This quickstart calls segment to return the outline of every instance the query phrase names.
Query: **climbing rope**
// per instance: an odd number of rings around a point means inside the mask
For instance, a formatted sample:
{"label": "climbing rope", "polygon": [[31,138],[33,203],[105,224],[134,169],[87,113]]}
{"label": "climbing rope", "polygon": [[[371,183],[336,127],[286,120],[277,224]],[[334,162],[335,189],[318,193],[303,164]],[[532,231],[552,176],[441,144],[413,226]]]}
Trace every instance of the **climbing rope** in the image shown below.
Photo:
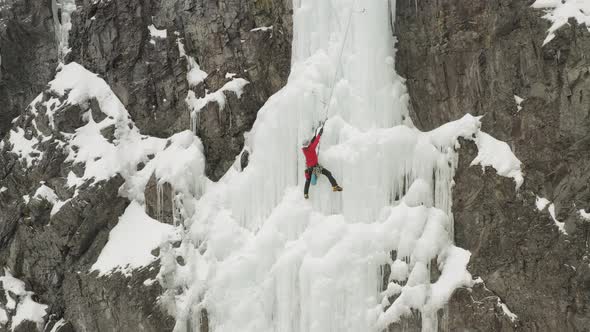
{"label": "climbing rope", "polygon": [[[365,13],[364,7],[361,11],[355,11],[353,6],[351,6],[350,14],[349,14],[347,26],[345,32],[340,51],[338,58],[338,65],[336,71],[332,80],[331,89],[329,98],[327,102],[321,101],[325,106],[325,115],[323,121],[321,121],[319,127],[323,127],[328,118],[330,108],[333,95],[335,88],[336,78],[337,80],[339,72],[342,65],[341,61],[348,34],[350,29],[352,16],[353,13]],[[321,142],[318,145],[318,158],[319,154]]]}

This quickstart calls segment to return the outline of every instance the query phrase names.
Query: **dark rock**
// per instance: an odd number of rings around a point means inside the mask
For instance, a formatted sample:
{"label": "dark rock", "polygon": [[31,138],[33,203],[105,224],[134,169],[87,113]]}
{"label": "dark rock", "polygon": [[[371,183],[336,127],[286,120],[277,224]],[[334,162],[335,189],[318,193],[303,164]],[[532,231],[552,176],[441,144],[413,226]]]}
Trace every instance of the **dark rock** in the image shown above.
{"label": "dark rock", "polygon": [[67,104],[62,107],[56,110],[53,117],[53,121],[58,132],[74,133],[76,129],[81,127],[85,124],[82,120],[83,109],[78,105],[69,105]]}
{"label": "dark rock", "polygon": [[151,255],[156,256],[154,257],[159,257],[160,253],[160,248],[158,248],[160,247],[156,248],[151,251]]}
{"label": "dark rock", "polygon": [[157,274],[158,269],[153,265],[136,271],[128,278],[117,273],[99,278],[92,274],[73,272],[67,273],[64,282],[64,295],[67,306],[65,315],[71,322],[76,331],[148,331],[155,332],[172,331],[175,323],[174,319],[163,312],[157,300],[163,289],[156,282],[150,287],[142,286],[145,279],[154,279]]}
{"label": "dark rock", "polygon": [[13,329],[14,332],[33,332],[37,331],[41,332],[42,330],[43,329],[39,329],[36,323],[28,320],[24,320],[23,322],[19,324],[16,328]]}
{"label": "dark rock", "polygon": [[50,1],[9,0],[3,2],[0,6],[0,56],[1,60],[0,75],[0,98],[2,105],[0,112],[0,139],[7,133],[13,119],[20,114],[39,92],[41,92],[53,76],[57,63],[57,50]]}
{"label": "dark rock", "polygon": [[181,256],[177,256],[176,259],[177,263],[181,266],[185,266],[186,264],[184,258]]}
{"label": "dark rock", "polygon": [[243,170],[247,167],[249,160],[249,152],[248,150],[244,150],[241,155],[240,160],[240,164],[241,170]]}

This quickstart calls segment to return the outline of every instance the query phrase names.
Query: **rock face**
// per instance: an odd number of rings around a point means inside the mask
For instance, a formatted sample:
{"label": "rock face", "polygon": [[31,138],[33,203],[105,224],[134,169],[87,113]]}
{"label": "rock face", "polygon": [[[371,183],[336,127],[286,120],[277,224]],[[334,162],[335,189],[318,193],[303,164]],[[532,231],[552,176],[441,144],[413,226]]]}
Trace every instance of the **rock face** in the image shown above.
{"label": "rock face", "polygon": [[[446,316],[439,319],[442,330],[504,331],[517,330],[554,331],[585,331],[590,324],[590,260],[587,245],[590,223],[581,221],[579,209],[590,209],[590,161],[588,155],[590,148],[590,65],[585,54],[590,52],[590,32],[576,24],[560,29],[555,40],[542,47],[548,24],[528,2],[513,0],[474,1],[460,0],[451,2],[419,1],[397,1],[395,32],[399,39],[396,64],[398,72],[407,79],[414,123],[422,130],[432,129],[467,112],[483,116],[484,130],[509,144],[523,163],[526,183],[516,192],[513,181],[468,165],[477,153],[473,144],[463,141],[453,201],[457,244],[473,252],[469,270],[483,280],[472,289],[457,291]],[[67,184],[69,172],[80,176],[84,169],[68,160],[60,141],[84,124],[87,111],[96,122],[104,118],[96,99],[82,105],[65,103],[65,98],[46,90],[37,104],[34,124],[26,107],[53,76],[57,63],[57,47],[50,1],[6,0],[0,3],[0,102],[0,138],[5,137],[14,118],[25,139],[51,135],[54,139],[42,141],[35,152],[38,162],[32,165],[0,148],[0,200],[0,266],[9,268],[36,296],[34,301],[49,304],[46,331],[64,317],[67,321],[58,331],[172,331],[175,322],[156,302],[163,289],[158,283],[143,283],[156,277],[158,262],[136,271],[130,278],[117,273],[107,278],[89,271],[129,202],[118,194],[124,180],[120,176],[77,188],[77,196]],[[247,166],[249,150],[244,148],[244,133],[250,129],[262,104],[285,84],[289,73],[292,33],[291,0],[220,1],[154,0],[100,1],[78,0],[70,36],[71,51],[65,61],[75,61],[103,77],[120,99],[143,134],[166,138],[193,125],[204,145],[208,178],[216,181],[237,159],[242,169]],[[175,211],[169,203],[159,212],[155,176],[144,191],[147,214],[172,224]],[[185,99],[191,94],[201,99],[219,90],[226,103],[207,101],[192,119]],[[53,189],[58,200],[66,204],[53,216],[51,212],[55,203],[34,194],[42,183]],[[535,204],[538,195],[552,202],[557,221],[564,222],[567,234],[560,233],[547,207],[539,211]],[[220,89],[237,77],[249,81],[241,95]],[[51,125],[45,102],[52,98],[61,99]],[[112,143],[115,127],[102,129],[101,136]],[[165,184],[160,200],[172,201],[172,189]],[[16,330],[28,331],[37,329],[34,322],[24,322]],[[206,73],[203,79],[193,80],[189,73],[196,68]],[[0,310],[8,308],[8,300],[0,291]],[[405,328],[410,331],[420,321],[417,316]],[[207,313],[202,311],[203,330],[207,330]],[[519,110],[514,95],[524,99]],[[178,256],[174,264],[185,265],[184,259]]]}
{"label": "rock face", "polygon": [[[398,1],[395,33],[399,39],[396,63],[398,72],[407,79],[414,122],[421,130],[428,130],[468,113],[483,115],[483,130],[508,143],[523,164],[525,182],[518,192],[514,192],[514,183],[487,170],[484,177],[480,168],[468,167],[475,154],[474,146],[464,143],[456,176],[453,203],[456,243],[472,252],[470,273],[481,277],[485,285],[478,285],[473,294],[458,292],[450,306],[448,325],[449,330],[495,331],[500,330],[585,331],[590,323],[590,275],[587,240],[590,224],[581,220],[579,209],[589,209],[590,144],[590,88],[589,61],[585,55],[590,51],[590,34],[586,27],[573,23],[558,30],[556,39],[542,46],[549,23],[541,18],[544,12],[530,8],[532,1],[475,1],[460,0],[451,2]],[[535,203],[537,196],[546,198],[554,204],[556,220],[565,223],[566,234],[560,233],[547,208],[538,212]],[[503,303],[519,318],[511,322],[498,301]],[[515,95],[524,99],[518,111]]]}
{"label": "rock face", "polygon": [[[68,59],[78,62],[91,71],[102,75],[124,104],[142,133],[160,137],[167,137],[174,133],[191,128],[189,112],[185,100],[190,89],[199,97],[218,90],[233,77],[246,79],[249,83],[239,99],[233,92],[224,92],[228,100],[222,110],[218,102],[210,102],[199,112],[196,130],[204,145],[207,162],[207,176],[216,181],[228,169],[242,149],[244,142],[243,134],[250,129],[256,117],[256,112],[269,97],[284,85],[289,73],[292,35],[291,4],[290,0],[246,1],[229,0],[212,2],[180,0],[168,1],[104,1],[100,2],[85,0],[74,15],[71,42],[72,51]],[[192,57],[208,77],[192,88],[187,81],[188,59],[179,51],[179,42],[188,56]],[[150,25],[161,31],[162,38],[152,36],[149,29]],[[253,31],[256,27],[271,27],[273,29]]]}
{"label": "rock face", "polygon": [[51,1],[9,0],[0,2],[0,98],[2,105],[0,112],[0,137],[1,139],[11,126],[11,120],[21,112],[44,87],[54,74],[57,63],[57,44],[55,36],[51,6]]}

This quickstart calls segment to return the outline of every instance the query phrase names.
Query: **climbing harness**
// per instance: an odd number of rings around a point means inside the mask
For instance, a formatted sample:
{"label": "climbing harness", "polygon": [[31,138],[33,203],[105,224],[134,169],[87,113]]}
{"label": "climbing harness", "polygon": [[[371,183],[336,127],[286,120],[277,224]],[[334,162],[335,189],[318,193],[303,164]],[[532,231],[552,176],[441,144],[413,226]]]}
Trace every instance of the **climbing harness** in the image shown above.
{"label": "climbing harness", "polygon": [[317,164],[317,165],[312,167],[311,176],[311,183],[312,185],[316,185],[317,181],[317,178],[322,174],[323,168],[321,165]]}

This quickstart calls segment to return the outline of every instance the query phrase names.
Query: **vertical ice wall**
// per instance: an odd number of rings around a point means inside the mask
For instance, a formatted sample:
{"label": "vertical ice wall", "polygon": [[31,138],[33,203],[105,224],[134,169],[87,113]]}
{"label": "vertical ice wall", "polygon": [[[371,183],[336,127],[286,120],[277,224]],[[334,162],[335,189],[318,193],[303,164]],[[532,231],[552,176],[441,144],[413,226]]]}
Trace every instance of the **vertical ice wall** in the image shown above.
{"label": "vertical ice wall", "polygon": [[60,63],[64,63],[65,56],[70,52],[69,44],[69,32],[72,26],[71,21],[71,13],[76,10],[75,0],[52,0],[52,8],[54,23],[54,27],[58,44],[58,59]]}
{"label": "vertical ice wall", "polygon": [[[292,68],[287,85],[270,98],[260,111],[252,130],[246,136],[247,149],[251,152],[248,167],[241,172],[232,168],[218,183],[208,183],[201,197],[185,197],[180,207],[184,230],[180,246],[167,245],[162,249],[159,281],[166,290],[161,302],[177,317],[176,331],[199,330],[201,311],[207,310],[210,331],[278,331],[282,332],[381,331],[418,311],[424,331],[436,331],[438,314],[457,287],[472,285],[471,275],[465,270],[471,253],[452,245],[451,189],[457,157],[458,137],[474,140],[480,149],[477,161],[480,165],[502,166],[500,173],[522,182],[520,163],[502,143],[480,132],[480,119],[469,115],[429,132],[421,132],[413,127],[407,108],[408,97],[403,79],[394,70],[395,40],[391,32],[395,5],[388,0],[359,1],[349,0],[294,0],[294,26]],[[311,136],[318,123],[327,119],[320,147],[320,163],[329,169],[344,188],[343,193],[334,193],[323,176],[311,189],[309,201],[303,198],[304,162],[299,142]],[[175,264],[178,256],[184,257],[185,265]]]}

